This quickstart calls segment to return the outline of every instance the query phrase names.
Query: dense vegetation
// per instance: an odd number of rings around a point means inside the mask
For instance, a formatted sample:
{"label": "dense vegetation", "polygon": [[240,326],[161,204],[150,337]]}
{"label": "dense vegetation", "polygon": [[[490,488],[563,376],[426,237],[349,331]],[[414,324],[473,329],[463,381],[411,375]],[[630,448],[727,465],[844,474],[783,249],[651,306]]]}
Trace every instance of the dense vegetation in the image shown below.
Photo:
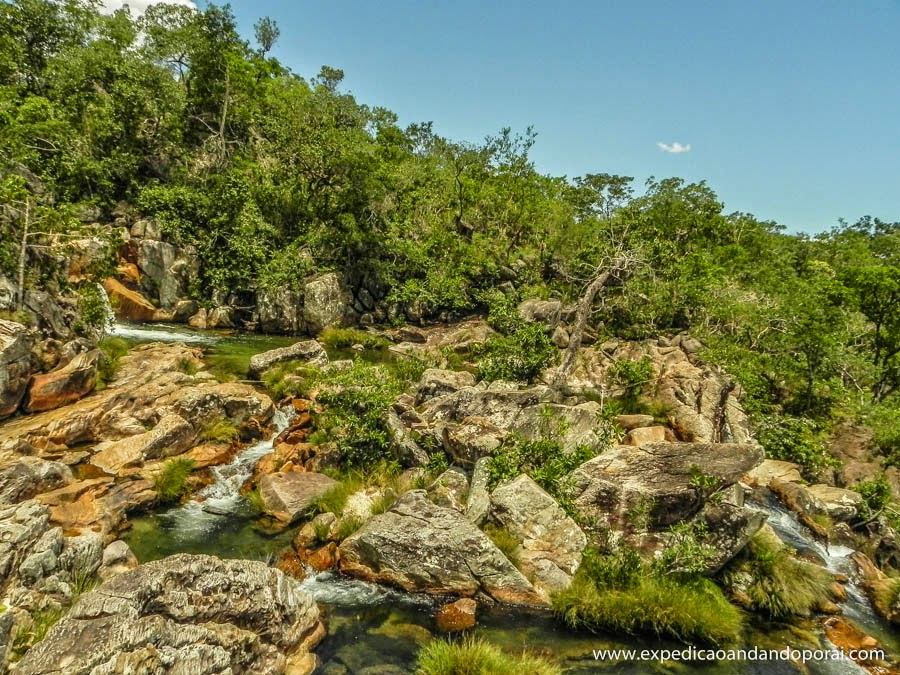
{"label": "dense vegetation", "polygon": [[[325,65],[317,76],[304,79],[268,55],[279,31],[270,19],[258,22],[253,44],[240,36],[229,8],[212,6],[202,11],[159,3],[137,18],[124,11],[104,16],[85,0],[0,2],[0,192],[3,202],[0,271],[13,278],[24,241],[29,264],[26,286],[39,286],[43,272],[42,232],[72,233],[90,221],[110,222],[120,216],[155,218],[169,242],[197,247],[202,270],[192,292],[201,302],[225,292],[295,288],[316,271],[336,270],[350,289],[365,289],[390,320],[452,317],[491,310],[502,335],[482,354],[481,377],[529,378],[555,357],[542,333],[526,326],[503,326],[504,308],[525,297],[575,297],[617,252],[627,251],[632,261],[627,282],[609,284],[592,323],[606,333],[635,338],[688,330],[705,341],[707,359],[726,366],[741,384],[747,405],[771,454],[801,461],[811,473],[828,466],[821,441],[837,419],[857,419],[873,425],[878,449],[890,463],[900,463],[900,227],[868,216],[815,237],[786,234],[781,226],[743,213],[727,214],[712,187],[675,178],[651,179],[640,187],[629,177],[600,172],[571,179],[540,174],[528,156],[537,134],[506,129],[475,144],[443,138],[428,122],[401,127],[392,111],[363,105],[341,90],[342,71]],[[85,320],[96,321],[96,298],[85,297]]]}

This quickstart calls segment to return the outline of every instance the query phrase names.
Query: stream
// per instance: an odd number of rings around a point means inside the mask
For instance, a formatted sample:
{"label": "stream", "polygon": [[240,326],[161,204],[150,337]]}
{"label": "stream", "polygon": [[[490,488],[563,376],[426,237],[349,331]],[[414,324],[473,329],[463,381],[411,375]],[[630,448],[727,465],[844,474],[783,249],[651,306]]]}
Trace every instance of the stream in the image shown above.
{"label": "stream", "polygon": [[[427,596],[409,594],[325,572],[311,575],[301,585],[319,602],[326,619],[327,637],[316,651],[321,663],[316,672],[325,675],[390,675],[414,672],[418,649],[438,635],[434,621],[435,602]],[[267,530],[238,492],[259,458],[273,451],[271,437],[243,450],[228,464],[213,468],[214,481],[185,504],[131,519],[131,527],[123,536],[141,563],[181,552],[206,553],[221,557],[273,561],[279,551],[290,545],[297,527],[278,533]],[[512,652],[526,649],[553,656],[571,674],[610,672],[631,674],[684,672],[761,675],[799,672],[793,665],[781,661],[674,665],[645,662],[596,662],[593,649],[679,649],[681,645],[652,638],[574,633],[546,614],[518,614],[480,608],[476,634]],[[296,338],[192,330],[181,326],[114,324],[110,333],[134,344],[153,341],[180,342],[204,347],[209,369],[241,377],[252,354],[293,343]],[[774,497],[764,496],[747,505],[765,512],[776,533],[797,551],[813,551],[825,560],[829,570],[852,575],[851,549],[832,545],[826,551]],[[899,646],[897,635],[874,612],[858,587],[850,582],[843,613],[897,654]],[[784,645],[784,628],[755,626],[747,637],[747,647]],[[807,663],[809,674],[820,675],[867,672],[852,662]],[[276,435],[290,423],[289,413],[277,410],[273,422]]]}

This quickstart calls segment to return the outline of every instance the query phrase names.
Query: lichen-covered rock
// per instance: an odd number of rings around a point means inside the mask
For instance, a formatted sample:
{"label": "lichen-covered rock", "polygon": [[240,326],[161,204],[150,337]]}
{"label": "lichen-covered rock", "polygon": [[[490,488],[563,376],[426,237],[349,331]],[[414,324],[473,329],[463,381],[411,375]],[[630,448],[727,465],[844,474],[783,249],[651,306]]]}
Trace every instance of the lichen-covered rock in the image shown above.
{"label": "lichen-covered rock", "polygon": [[581,562],[582,552],[587,544],[587,537],[555,500],[528,476],[523,474],[514,480],[503,484],[496,488],[491,495],[491,518],[505,528],[519,543],[519,554],[520,568],[533,582],[536,588],[548,595],[552,592],[565,589],[570,583]]}
{"label": "lichen-covered rock", "polygon": [[66,405],[83,397],[94,388],[99,361],[101,357],[100,350],[96,349],[78,354],[62,368],[32,377],[25,408],[27,412],[36,412],[49,410]]}
{"label": "lichen-covered rock", "polygon": [[788,508],[802,517],[807,517],[815,515],[825,515],[837,521],[848,521],[853,519],[857,514],[863,502],[862,495],[854,491],[822,484],[809,486],[775,478],[769,481],[769,487]]}
{"label": "lichen-covered rock", "polygon": [[458,469],[451,467],[438,476],[433,483],[425,489],[432,502],[440,506],[453,509],[464,514],[467,495],[469,490],[469,483],[465,474]]}
{"label": "lichen-covered rock", "polygon": [[330,272],[319,276],[307,282],[304,287],[303,321],[307,332],[315,334],[328,327],[337,326],[343,322],[349,311],[347,294],[342,289],[337,274]]}
{"label": "lichen-covered rock", "polygon": [[52,627],[45,639],[30,650],[16,667],[20,675],[101,675],[166,672],[217,675],[226,672],[271,675],[285,672],[288,662],[300,662],[321,634],[318,610],[312,598],[301,590],[298,582],[259,561],[222,560],[209,556],[181,554],[143,565],[117,576],[80,598],[65,617]]}
{"label": "lichen-covered rock", "polygon": [[55,490],[68,484],[73,480],[73,475],[69,467],[60,463],[32,457],[24,457],[0,469],[0,505],[10,505],[24,501],[44,492]]}
{"label": "lichen-covered rock", "polygon": [[295,334],[300,332],[304,329],[303,316],[303,298],[301,294],[288,288],[277,288],[275,289],[260,289],[257,293],[257,310],[260,328],[263,332],[272,333],[286,333]]}
{"label": "lichen-covered rock", "polygon": [[26,392],[31,374],[31,353],[32,340],[25,326],[14,322],[0,319],[0,419],[7,417],[15,412]]}
{"label": "lichen-covered rock", "polygon": [[371,519],[342,543],[340,548],[341,570],[347,574],[373,582],[391,584],[409,592],[472,597],[480,593],[498,602],[509,604],[542,606],[547,603],[530,583],[496,547],[490,539],[458,511],[434,505],[423,490],[413,490],[402,497],[388,511]]}
{"label": "lichen-covered rock", "polygon": [[466,371],[458,371],[430,368],[424,371],[416,387],[416,404],[419,405],[428,400],[454,392],[466,387],[475,386],[475,376]]}
{"label": "lichen-covered rock", "polygon": [[704,504],[703,494],[697,482],[699,476],[709,481],[708,489],[722,488],[735,483],[748,471],[763,460],[763,449],[757,445],[741,444],[678,443],[651,443],[639,447],[617,446],[586,462],[568,476],[572,489],[572,504],[585,518],[618,529],[626,526],[635,510],[644,510],[650,529],[663,528],[695,515]]}
{"label": "lichen-covered rock", "polygon": [[251,358],[248,372],[250,377],[257,378],[270,368],[282,362],[294,360],[302,360],[314,367],[322,367],[328,363],[328,358],[323,346],[315,340],[306,340],[297,342],[290,346],[279,348],[256,354]]}
{"label": "lichen-covered rock", "polygon": [[290,523],[309,510],[314,500],[322,496],[338,485],[337,481],[323,474],[312,472],[300,472],[291,471],[264,475],[259,482],[259,492],[264,512],[283,522]]}
{"label": "lichen-covered rock", "polygon": [[163,416],[152,429],[140,434],[117,441],[102,442],[95,447],[90,463],[109,474],[114,475],[125,469],[142,464],[145,460],[182,453],[190,447],[195,437],[194,428],[183,418],[175,413]]}
{"label": "lichen-covered rock", "polygon": [[31,552],[33,548],[49,528],[50,522],[49,508],[34,500],[29,500],[18,504],[0,508],[0,591],[5,588],[11,577]]}

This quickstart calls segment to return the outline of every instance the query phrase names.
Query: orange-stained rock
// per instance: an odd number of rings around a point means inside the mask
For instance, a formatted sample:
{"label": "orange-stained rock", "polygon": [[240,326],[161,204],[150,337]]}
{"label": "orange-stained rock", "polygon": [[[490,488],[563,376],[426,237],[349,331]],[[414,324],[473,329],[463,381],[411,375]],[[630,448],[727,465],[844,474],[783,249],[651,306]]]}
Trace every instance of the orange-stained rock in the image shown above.
{"label": "orange-stained rock", "polygon": [[135,263],[128,262],[124,262],[115,269],[118,275],[126,280],[135,283],[140,283],[141,278],[141,274],[138,267]]}
{"label": "orange-stained rock", "polygon": [[300,413],[310,410],[312,404],[309,400],[301,398],[291,398],[291,404],[296,412]]}
{"label": "orange-stained rock", "polygon": [[106,291],[116,315],[120,319],[135,321],[151,321],[155,320],[157,309],[150,301],[139,292],[131,290],[114,278],[108,278],[103,282],[103,286]]}
{"label": "orange-stained rock", "polygon": [[477,604],[475,600],[470,598],[464,598],[444,605],[439,608],[436,614],[436,621],[438,630],[445,633],[458,632],[474,627],[476,620],[476,616]]}
{"label": "orange-stained rock", "polygon": [[334,541],[329,543],[315,550],[307,549],[300,553],[301,558],[314,569],[317,571],[324,571],[336,567],[340,560],[340,555],[338,547]]}
{"label": "orange-stained rock", "polygon": [[666,433],[666,427],[660,426],[643,427],[635,428],[629,431],[624,440],[625,445],[639,446],[645,443],[670,441]]}
{"label": "orange-stained rock", "polygon": [[275,567],[288,575],[297,579],[302,580],[306,578],[306,573],[303,561],[297,553],[290,549],[286,549],[280,554]]}
{"label": "orange-stained rock", "polygon": [[227,463],[234,457],[237,447],[230,444],[203,444],[193,448],[186,453],[185,457],[193,460],[195,464],[195,468],[198,469]]}
{"label": "orange-stained rock", "polygon": [[96,381],[97,366],[101,357],[100,351],[96,349],[76,355],[65,367],[50,372],[34,376],[29,387],[25,407],[27,412],[37,412],[55,409],[73,402],[83,397],[93,389]]}
{"label": "orange-stained rock", "polygon": [[[870,650],[879,648],[879,642],[865,633],[852,623],[843,617],[833,616],[826,619],[823,624],[826,637],[846,654],[854,650]],[[861,659],[857,658],[856,662],[870,672],[877,673],[887,673],[895,671],[883,669],[888,665],[883,661],[874,659]]]}

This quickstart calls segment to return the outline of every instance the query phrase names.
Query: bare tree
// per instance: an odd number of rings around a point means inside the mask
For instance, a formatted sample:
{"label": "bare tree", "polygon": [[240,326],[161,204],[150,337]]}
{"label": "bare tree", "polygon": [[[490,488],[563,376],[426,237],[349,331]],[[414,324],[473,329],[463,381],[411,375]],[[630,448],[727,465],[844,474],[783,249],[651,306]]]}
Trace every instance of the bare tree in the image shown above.
{"label": "bare tree", "polygon": [[564,390],[566,383],[574,368],[596,297],[610,284],[614,282],[621,283],[637,269],[647,265],[638,249],[626,249],[621,245],[602,259],[586,282],[577,305],[575,321],[570,332],[569,343],[550,386],[559,394]]}

